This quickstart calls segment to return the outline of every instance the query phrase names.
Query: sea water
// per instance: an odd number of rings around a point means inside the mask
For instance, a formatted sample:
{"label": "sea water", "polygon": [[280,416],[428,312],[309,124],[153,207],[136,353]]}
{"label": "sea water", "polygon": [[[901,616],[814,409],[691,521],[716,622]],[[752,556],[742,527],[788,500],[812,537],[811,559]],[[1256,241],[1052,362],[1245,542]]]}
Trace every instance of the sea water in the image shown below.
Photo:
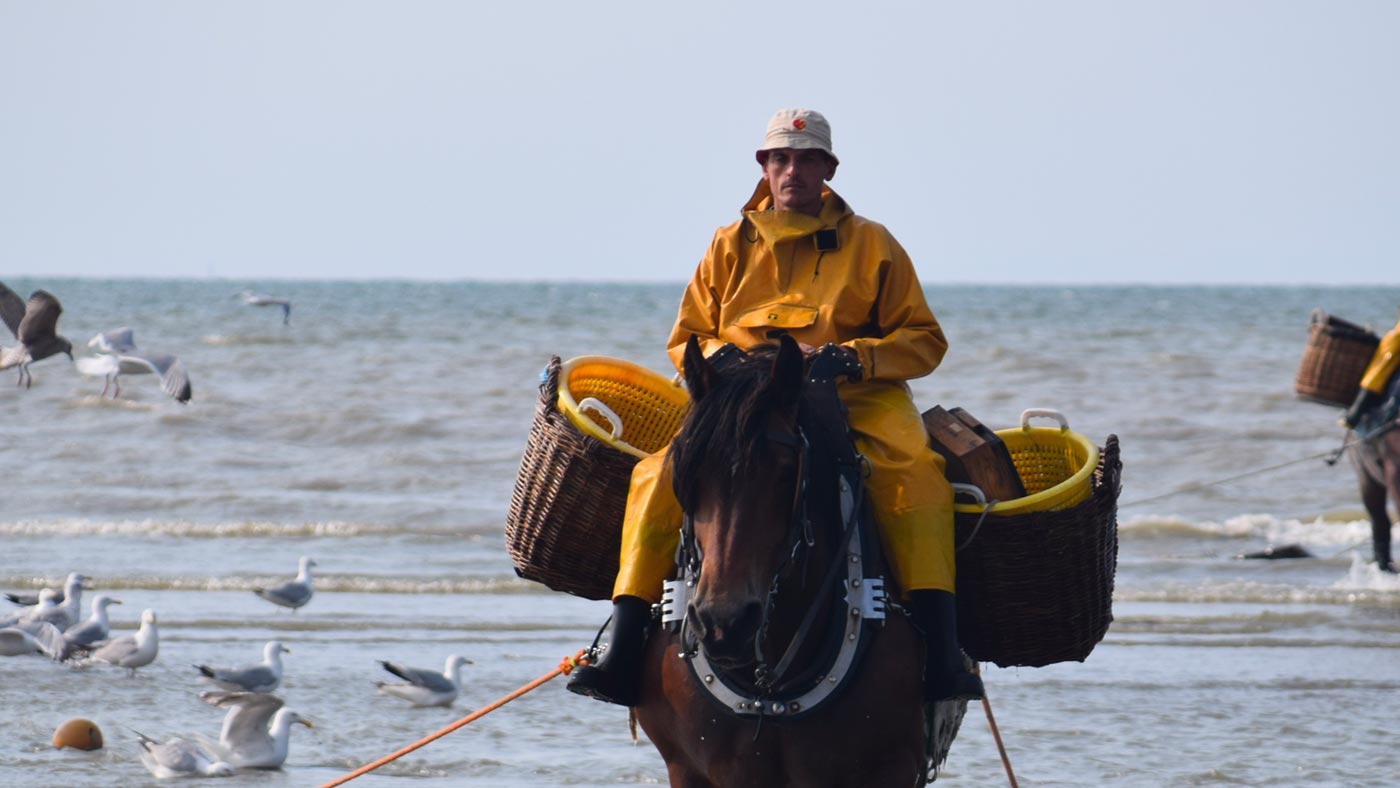
{"label": "sea water", "polygon": [[[271,638],[288,645],[281,697],[316,726],[294,729],[285,768],[223,779],[224,786],[316,786],[409,743],[545,674],[589,642],[610,608],[517,579],[503,545],[503,522],[536,400],[539,374],[551,356],[612,355],[672,374],[664,346],[683,284],[7,280],[20,295],[42,286],[64,302],[60,330],[79,347],[97,332],[130,325],[141,348],[180,356],[194,384],[189,406],[168,399],[150,376],[123,376],[119,399],[100,398],[103,380],[81,377],[64,357],[35,364],[31,390],[0,376],[0,590],[33,590],[75,571],[91,576],[92,591],[123,599],[109,610],[118,634],[129,634],[146,607],[159,615],[160,657],[132,677],[105,664],[77,670],[35,657],[0,658],[0,787],[155,785],[140,762],[136,734],[217,737],[222,712],[197,700],[203,685],[192,665],[256,662]],[[995,429],[1015,426],[1025,408],[1059,409],[1073,429],[1099,442],[1118,434],[1124,466],[1114,625],[1085,663],[985,671],[987,694],[1021,786],[1400,786],[1400,750],[1393,741],[1393,706],[1400,697],[1400,581],[1369,566],[1369,533],[1350,468],[1324,460],[1343,440],[1337,409],[1295,399],[1291,388],[1313,308],[1384,330],[1393,323],[1400,288],[946,286],[928,280],[924,290],[951,343],[942,367],[911,385],[920,408],[961,406]],[[558,679],[351,785],[370,786],[665,785],[665,767],[644,736],[634,745],[624,709],[576,697]],[[383,659],[436,670],[454,652],[472,660],[453,708],[415,709],[375,691]],[[939,783],[956,787],[1008,784],[984,712],[972,705]],[[315,558],[315,598],[295,614],[258,599],[250,589],[291,578],[300,555]],[[68,717],[92,718],[105,732],[107,748],[90,754],[50,748],[52,730]],[[1301,544],[1313,558],[1259,562],[1237,556],[1284,544]],[[242,304],[243,288],[291,299],[292,315]]]}

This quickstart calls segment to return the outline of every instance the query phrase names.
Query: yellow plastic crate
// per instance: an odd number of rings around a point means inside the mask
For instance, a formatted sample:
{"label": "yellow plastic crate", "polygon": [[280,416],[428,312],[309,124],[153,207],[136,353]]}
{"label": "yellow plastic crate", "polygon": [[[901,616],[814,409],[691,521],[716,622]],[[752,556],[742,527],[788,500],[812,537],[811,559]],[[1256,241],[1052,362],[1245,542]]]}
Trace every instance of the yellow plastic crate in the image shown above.
{"label": "yellow plastic crate", "polygon": [[[995,431],[1003,441],[1028,495],[1022,497],[993,504],[988,511],[992,514],[1006,515],[1040,511],[1056,511],[1070,508],[1086,500],[1092,492],[1092,475],[1099,462],[1099,448],[1084,435],[1070,431],[1066,420],[1058,411],[1044,409],[1028,409],[1021,414],[1021,427]],[[985,503],[955,503],[954,511],[964,513],[980,513],[987,508]],[[1037,417],[1053,418],[1059,422],[1059,427],[1031,427],[1028,420]]]}
{"label": "yellow plastic crate", "polygon": [[569,360],[562,365],[557,406],[581,432],[640,459],[665,448],[679,429],[689,403],[688,393],[681,386],[655,372],[624,360],[603,356],[581,356]]}

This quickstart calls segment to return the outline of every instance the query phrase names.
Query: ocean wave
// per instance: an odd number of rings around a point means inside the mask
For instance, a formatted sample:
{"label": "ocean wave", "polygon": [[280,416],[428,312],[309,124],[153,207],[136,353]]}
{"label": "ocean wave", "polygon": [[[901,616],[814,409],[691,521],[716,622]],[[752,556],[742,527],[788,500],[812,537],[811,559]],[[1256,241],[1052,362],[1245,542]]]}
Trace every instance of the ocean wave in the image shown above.
{"label": "ocean wave", "polygon": [[1338,550],[1364,542],[1369,543],[1371,528],[1368,519],[1351,517],[1354,512],[1328,514],[1309,520],[1282,518],[1266,514],[1244,514],[1218,521],[1189,519],[1172,516],[1149,515],[1130,518],[1119,523],[1119,538],[1135,540],[1218,539],[1264,541],[1271,544],[1299,544],[1323,550]]}
{"label": "ocean wave", "polygon": [[[495,577],[463,576],[454,578],[398,576],[353,576],[333,575],[319,575],[314,579],[317,592],[381,594],[465,594],[540,593],[540,585],[515,577]],[[102,575],[100,584],[103,591],[140,590],[165,591],[250,591],[286,581],[286,576],[229,576],[225,577],[141,575],[123,576]],[[64,579],[27,576],[0,576],[0,587],[17,588],[60,587]]]}
{"label": "ocean wave", "polygon": [[203,344],[213,346],[265,345],[288,345],[297,344],[297,340],[291,337],[281,336],[255,335],[206,335],[200,339]]}
{"label": "ocean wave", "polygon": [[184,520],[116,520],[72,518],[49,520],[23,520],[0,523],[0,536],[168,536],[194,538],[265,537],[284,538],[391,536],[403,535],[455,537],[472,535],[481,529],[461,526],[434,526],[336,521],[321,521],[290,523],[256,520],[217,522],[203,522]]}

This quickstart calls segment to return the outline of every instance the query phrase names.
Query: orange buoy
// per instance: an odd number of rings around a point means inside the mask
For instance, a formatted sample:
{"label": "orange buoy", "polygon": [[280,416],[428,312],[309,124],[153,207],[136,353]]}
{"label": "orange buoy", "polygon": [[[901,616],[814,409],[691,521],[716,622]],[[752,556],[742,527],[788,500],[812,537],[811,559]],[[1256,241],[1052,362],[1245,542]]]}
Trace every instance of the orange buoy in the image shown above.
{"label": "orange buoy", "polygon": [[103,738],[100,728],[92,721],[80,718],[72,718],[59,725],[53,736],[53,744],[55,748],[70,747],[83,750],[97,750],[103,748]]}

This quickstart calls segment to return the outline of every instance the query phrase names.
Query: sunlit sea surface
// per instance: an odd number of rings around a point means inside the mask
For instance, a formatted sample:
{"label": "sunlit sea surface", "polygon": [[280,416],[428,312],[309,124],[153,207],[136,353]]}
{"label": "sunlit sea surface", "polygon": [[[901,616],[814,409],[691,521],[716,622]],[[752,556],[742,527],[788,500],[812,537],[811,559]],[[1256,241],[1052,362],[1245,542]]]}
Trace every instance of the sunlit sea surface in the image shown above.
{"label": "sunlit sea surface", "polygon": [[[78,570],[125,603],[110,609],[117,629],[130,633],[144,607],[159,613],[160,658],[133,676],[106,666],[77,670],[34,657],[0,658],[0,787],[155,785],[139,760],[135,733],[218,737],[221,711],[201,703],[195,664],[256,662],[269,638],[288,644],[282,697],[316,726],[295,729],[285,769],[224,778],[220,786],[316,786],[425,735],[545,673],[590,641],[609,608],[517,579],[503,546],[503,522],[536,399],[539,373],[551,356],[613,355],[671,374],[663,348],[682,285],[8,280],[14,290],[51,289],[66,307],[59,328],[81,348],[95,332],[130,325],[140,346],[180,356],[194,381],[194,401],[184,407],[164,396],[149,376],[123,378],[120,400],[98,398],[103,381],[81,377],[64,358],[35,364],[33,389],[15,389],[12,370],[0,378],[4,479],[0,500],[0,590],[36,590]],[[1384,330],[1393,323],[1400,288],[939,286],[924,289],[952,344],[942,368],[912,385],[920,406],[962,406],[996,429],[1013,426],[1028,407],[1058,408],[1078,433],[1122,439],[1121,549],[1112,630],[1085,663],[985,671],[989,696],[1021,786],[1308,786],[1314,788],[1400,785],[1394,709],[1400,697],[1400,581],[1369,566],[1368,532],[1349,467],[1322,460],[1342,439],[1337,410],[1294,398],[1292,384],[1314,307]],[[631,742],[625,710],[568,694],[559,679],[352,786],[601,786],[666,784],[664,767],[650,744]],[[374,692],[381,658],[436,669],[453,652],[470,658],[463,694],[451,709],[417,709]],[[972,707],[939,785],[1007,785],[984,714]],[[316,597],[295,615],[260,600],[249,589],[291,577],[302,554],[317,560]],[[50,748],[52,730],[70,716],[96,720],[108,744],[95,754]],[[235,297],[245,287],[293,300],[291,323]],[[1316,557],[1284,561],[1237,560],[1239,554],[1296,542]]]}

